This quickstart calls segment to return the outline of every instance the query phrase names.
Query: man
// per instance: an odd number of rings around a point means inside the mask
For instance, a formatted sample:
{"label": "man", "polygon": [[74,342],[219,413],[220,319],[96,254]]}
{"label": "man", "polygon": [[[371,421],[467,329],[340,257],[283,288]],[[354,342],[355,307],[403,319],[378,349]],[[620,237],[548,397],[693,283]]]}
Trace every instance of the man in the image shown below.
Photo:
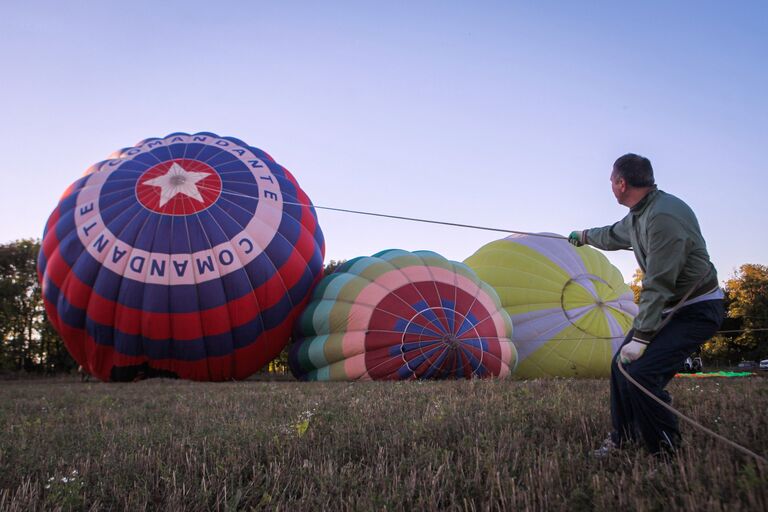
{"label": "man", "polygon": [[[664,388],[683,364],[686,358],[719,330],[724,314],[723,293],[718,284],[716,270],[710,261],[705,242],[693,211],[680,199],[656,188],[651,163],[647,158],[634,154],[626,154],[615,161],[610,178],[613,193],[620,204],[629,208],[627,216],[613,225],[572,232],[568,240],[576,246],[587,244],[603,250],[633,249],[638,263],[644,274],[638,314],[611,367],[611,410],[613,433],[594,454],[600,458],[632,441],[642,440],[651,453],[658,454],[673,451],[681,443],[677,417],[644,393],[621,374],[616,359],[620,359],[627,373],[654,395],[669,404],[672,399]],[[664,319],[679,304],[670,320]]]}

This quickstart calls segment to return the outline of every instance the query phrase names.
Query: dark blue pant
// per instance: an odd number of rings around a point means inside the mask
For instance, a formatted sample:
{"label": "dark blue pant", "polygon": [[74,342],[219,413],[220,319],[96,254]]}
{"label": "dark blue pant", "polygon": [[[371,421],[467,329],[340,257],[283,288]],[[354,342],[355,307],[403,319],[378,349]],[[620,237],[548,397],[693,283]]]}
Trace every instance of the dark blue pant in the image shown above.
{"label": "dark blue pant", "polygon": [[[677,372],[682,369],[685,359],[714,335],[721,325],[724,315],[723,300],[711,300],[697,303],[679,309],[668,323],[656,336],[639,359],[623,366],[628,374],[639,383],[665,402],[671,405],[671,396],[664,388]],[[628,441],[642,440],[651,453],[658,453],[664,449],[673,449],[678,446],[680,439],[677,417],[645,394],[623,376],[617,366],[618,352],[611,365],[611,411],[613,427],[612,440],[620,446]],[[630,330],[621,347],[631,341],[634,331]]]}

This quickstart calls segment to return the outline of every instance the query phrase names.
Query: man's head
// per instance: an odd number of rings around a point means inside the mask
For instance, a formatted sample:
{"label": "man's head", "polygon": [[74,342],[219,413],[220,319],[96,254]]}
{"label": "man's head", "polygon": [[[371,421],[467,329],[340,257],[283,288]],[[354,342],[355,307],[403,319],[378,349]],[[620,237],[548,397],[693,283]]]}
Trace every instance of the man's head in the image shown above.
{"label": "man's head", "polygon": [[610,178],[613,193],[619,203],[630,208],[642,199],[655,184],[652,167],[649,159],[635,154],[629,153],[620,157],[615,161]]}

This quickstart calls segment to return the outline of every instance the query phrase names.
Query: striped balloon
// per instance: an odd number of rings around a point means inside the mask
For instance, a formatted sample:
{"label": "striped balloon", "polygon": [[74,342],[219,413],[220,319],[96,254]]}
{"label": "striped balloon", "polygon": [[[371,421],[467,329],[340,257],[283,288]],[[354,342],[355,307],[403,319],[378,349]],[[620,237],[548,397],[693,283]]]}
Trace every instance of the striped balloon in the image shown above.
{"label": "striped balloon", "polygon": [[68,188],[47,222],[38,267],[47,313],[75,360],[87,371],[104,380],[130,380],[157,375],[203,380],[244,379],[276,356],[288,342],[292,325],[322,272],[324,241],[313,207],[293,176],[264,152],[237,139],[208,133],[175,133],[162,138],[151,138],[119,151],[88,169],[85,175]]}
{"label": "striped balloon", "polygon": [[434,252],[423,251],[411,252],[393,249],[348,261],[319,283],[307,308],[299,318],[290,357],[291,370],[302,380],[387,380],[464,378],[508,375],[516,367],[516,353],[510,339],[512,327],[509,317],[500,306],[496,293],[463,264],[447,260]]}
{"label": "striped balloon", "polygon": [[485,245],[464,262],[496,290],[504,308],[510,315],[515,326],[514,342],[521,360],[515,376],[525,378],[550,377],[596,377],[609,375],[611,358],[620,345],[637,312],[631,289],[625,284],[619,271],[599,252],[587,246],[576,248],[564,240],[528,235],[512,235]]}

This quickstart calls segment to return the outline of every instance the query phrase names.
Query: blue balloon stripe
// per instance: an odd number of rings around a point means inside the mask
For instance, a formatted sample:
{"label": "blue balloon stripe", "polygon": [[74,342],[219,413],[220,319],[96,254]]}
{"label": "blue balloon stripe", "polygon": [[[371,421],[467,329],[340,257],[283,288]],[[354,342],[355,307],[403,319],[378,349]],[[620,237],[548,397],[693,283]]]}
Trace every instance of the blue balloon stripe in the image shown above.
{"label": "blue balloon stripe", "polygon": [[147,168],[151,167],[162,162],[151,152],[147,152],[136,155],[132,160],[141,163],[147,166]]}
{"label": "blue balloon stripe", "polygon": [[437,316],[434,311],[430,309],[430,305],[424,300],[420,300],[412,305],[413,310],[425,318],[429,321],[429,325],[435,325],[440,329],[441,325]]}
{"label": "blue balloon stripe", "polygon": [[200,153],[205,149],[206,145],[198,142],[193,142],[189,143],[183,143],[178,146],[183,146],[183,152],[181,156],[177,158],[183,158],[201,161],[203,160],[199,157]]}
{"label": "blue balloon stripe", "polygon": [[157,162],[144,161],[140,161],[133,159],[122,162],[119,166],[119,170],[115,172],[123,172],[127,176],[131,176],[135,181],[136,177],[136,174],[141,174],[157,163]]}
{"label": "blue balloon stripe", "polygon": [[455,314],[455,302],[450,300],[441,298],[440,300],[448,325],[448,329],[451,333],[455,332],[455,321],[456,323]]}
{"label": "blue balloon stripe", "polygon": [[170,160],[173,158],[171,152],[167,146],[163,145],[154,148],[148,152],[158,160],[158,161],[162,162]]}
{"label": "blue balloon stripe", "polygon": [[163,254],[172,254],[171,245],[171,238],[165,235],[171,228],[173,218],[168,216],[159,216],[156,232],[156,235],[149,245],[150,245],[152,253]]}
{"label": "blue balloon stripe", "polygon": [[242,184],[234,183],[228,183],[223,187],[220,195],[216,202],[221,203],[225,201],[239,205],[248,205],[247,208],[253,215],[259,203],[259,190],[258,185],[246,183]]}
{"label": "blue balloon stripe", "polygon": [[393,347],[398,349],[397,353],[406,353],[411,351],[425,349],[429,349],[433,348],[437,345],[443,347],[444,343],[442,339],[433,339],[431,340],[422,341],[416,342],[407,342]]}
{"label": "blue balloon stripe", "polygon": [[436,360],[431,363],[427,370],[423,373],[421,378],[427,379],[432,377],[436,375],[441,378],[445,378],[451,374],[444,367],[445,362],[451,352],[451,351],[445,349]]}
{"label": "blue balloon stripe", "polygon": [[65,218],[72,218],[72,214],[75,207],[76,207],[77,195],[79,191],[77,191],[69,195],[62,199],[58,206],[59,218],[58,222]]}
{"label": "blue balloon stripe", "polygon": [[[196,159],[211,166],[214,166],[214,161],[222,155],[223,151],[221,148],[206,145],[199,153]],[[233,155],[232,158],[236,158]]]}
{"label": "blue balloon stripe", "polygon": [[[121,215],[120,219],[113,222],[108,226],[113,235],[121,241],[137,249],[151,251],[151,239],[146,234],[143,239],[138,238],[146,231],[145,227],[150,223],[154,215],[137,204],[133,203],[130,208],[126,209]],[[111,258],[119,258],[119,251],[113,246]],[[154,234],[153,230],[150,234]],[[128,257],[132,257],[129,253]]]}
{"label": "blue balloon stripe", "polygon": [[[240,143],[243,147],[247,147],[256,157],[266,162],[269,167],[275,161],[267,153],[260,149],[252,146],[248,146],[240,141]],[[237,139],[232,138],[231,140],[238,143]]]}
{"label": "blue balloon stripe", "polygon": [[[157,215],[152,215],[147,212],[144,217],[141,213],[137,213],[134,223],[141,223],[141,229],[137,234],[136,238],[133,244],[132,244],[135,249],[141,249],[151,251],[155,241],[158,238],[163,238],[162,233],[158,233],[158,227],[162,224],[160,223],[161,217]],[[143,220],[143,222],[139,222],[139,218]]]}
{"label": "blue balloon stripe", "polygon": [[119,239],[131,245],[138,226],[131,228],[128,227],[133,223],[140,224],[146,221],[152,213],[145,209],[139,204],[132,202],[127,207],[119,208],[115,208],[110,212],[108,212],[111,217],[106,225],[113,234]]}
{"label": "blue balloon stripe", "polygon": [[458,332],[456,334],[457,338],[462,336],[476,325],[477,325],[478,321],[473,313],[467,313],[467,314],[460,327]]}
{"label": "blue balloon stripe", "polygon": [[[48,276],[44,275],[41,285],[42,285],[44,291],[41,296],[47,301],[48,305],[53,307],[53,308],[57,309],[57,305],[60,294],[60,290],[52,280]],[[56,311],[56,315],[58,316],[58,311]]]}
{"label": "blue balloon stripe", "polygon": [[400,317],[395,323],[393,327],[393,331],[406,332],[413,334],[422,334],[429,335],[433,337],[442,337],[443,333],[435,331],[427,327],[410,323],[406,320]]}
{"label": "blue balloon stripe", "polygon": [[487,350],[487,343],[484,339],[480,338],[468,338],[459,340],[462,346],[469,346],[475,348],[479,350]]}
{"label": "blue balloon stripe", "polygon": [[[225,355],[235,349],[244,348],[255,342],[264,331],[278,326],[284,321],[289,300],[286,296],[278,303],[242,325],[235,327],[229,332],[205,337],[194,340],[150,339],[141,335],[125,333],[111,326],[97,323],[87,316],[85,310],[72,306],[53,284],[47,288],[46,297],[57,304],[60,321],[74,328],[81,328],[84,324],[87,332],[100,344],[114,347],[122,354],[132,356],[142,355],[144,348],[151,345],[158,351],[169,351],[174,342],[183,344],[204,340],[209,350],[203,353],[173,357],[182,360],[196,360],[217,355]],[[162,359],[166,357],[149,355],[151,359]],[[221,340],[229,340],[228,349],[221,348],[228,345]]]}
{"label": "blue balloon stripe", "polygon": [[[421,318],[417,316],[411,324],[408,330],[409,333],[429,332],[439,336],[447,334],[445,327],[436,314],[434,310],[430,309],[425,301],[420,301],[412,305],[414,312],[419,313]],[[424,322],[425,318],[428,322]]]}
{"label": "blue balloon stripe", "polygon": [[397,371],[398,380],[401,380],[410,378],[413,374],[413,373],[407,366],[403,365],[403,366],[399,367]]}
{"label": "blue balloon stripe", "polygon": [[65,323],[70,326],[81,328],[84,324],[86,316],[85,311],[70,304],[63,295],[59,287],[49,278],[45,277],[44,295],[48,302],[55,306],[60,321]]}
{"label": "blue balloon stripe", "polygon": [[121,192],[119,198],[115,198],[115,202],[100,202],[99,207],[101,216],[104,223],[111,231],[116,232],[117,230],[113,225],[114,222],[118,221],[126,216],[134,215],[142,210],[148,214],[151,213],[143,208],[140,204],[135,201],[135,197],[132,192],[126,194]]}
{"label": "blue balloon stripe", "polygon": [[216,205],[205,211],[207,217],[206,222],[215,224],[217,233],[220,233],[224,238],[220,240],[214,240],[214,245],[232,240],[243,230],[244,226],[241,222],[247,220],[243,217],[234,217],[225,210],[221,209]]}
{"label": "blue balloon stripe", "polygon": [[247,226],[252,217],[256,207],[256,201],[245,198],[235,197],[231,200],[222,196],[209,210],[214,217],[220,222],[225,223],[224,217],[230,220],[227,225],[232,226],[236,225],[239,232]]}
{"label": "blue balloon stripe", "polygon": [[222,149],[219,149],[219,151],[208,156],[203,162],[208,165],[217,169],[221,166],[235,165],[244,169],[245,164],[240,161],[236,155]]}
{"label": "blue balloon stripe", "polygon": [[433,355],[436,351],[441,350],[441,347],[437,347],[430,350],[425,351],[424,353],[413,358],[408,360],[408,366],[416,371],[421,365],[425,363],[425,361]]}
{"label": "blue balloon stripe", "polygon": [[237,138],[232,136],[225,136],[224,139],[234,143],[239,146],[246,147],[250,147],[245,142],[240,139]]}
{"label": "blue balloon stripe", "polygon": [[82,189],[86,187],[88,183],[91,176],[89,175],[85,175],[77,180],[69,187],[69,191],[67,196],[60,201],[59,205],[59,209],[63,211],[67,209],[75,208],[74,207],[77,195]]}
{"label": "blue balloon stripe", "polygon": [[[233,353],[231,333],[225,333],[221,335],[194,339],[195,340],[148,340],[139,336],[127,335],[117,332],[113,339],[115,351],[122,355],[133,356],[145,356],[152,360],[160,360],[167,359],[183,361],[197,361],[212,357],[220,357]],[[93,325],[87,324],[88,333],[95,339],[103,340],[107,337]],[[100,342],[100,344],[109,345],[109,344]]]}
{"label": "blue balloon stripe", "polygon": [[45,254],[45,251],[41,248],[38,253],[37,262],[37,268],[40,275],[45,276],[45,272],[48,262],[48,260]]}
{"label": "blue balloon stripe", "polygon": [[55,227],[55,231],[56,237],[60,242],[71,236],[77,237],[73,211],[71,209],[66,212],[61,212],[61,215]]}
{"label": "blue balloon stripe", "polygon": [[187,156],[188,148],[191,144],[183,142],[178,142],[166,146],[169,153],[171,159],[179,159],[190,158]]}
{"label": "blue balloon stripe", "polygon": [[460,353],[462,354],[462,358],[464,358],[472,369],[474,372],[480,365],[480,361],[469,351],[465,349],[461,348]]}
{"label": "blue balloon stripe", "polygon": [[64,262],[71,268],[74,266],[76,261],[85,250],[85,249],[77,235],[74,231],[68,234],[65,238],[60,240],[58,250]]}
{"label": "blue balloon stripe", "polygon": [[198,221],[201,232],[204,238],[203,243],[210,249],[216,246],[230,241],[236,234],[240,232],[239,226],[235,226],[232,235],[227,237],[227,233],[220,222],[217,221],[209,210],[204,210],[194,216]]}
{"label": "blue balloon stripe", "polygon": [[230,177],[231,173],[237,173],[243,176],[250,176],[253,182],[253,175],[247,165],[233,155],[222,152],[218,157],[210,159],[205,163],[214,168],[219,175],[221,175],[222,180]]}
{"label": "blue balloon stripe", "polygon": [[[403,330],[407,334],[422,335],[428,335],[431,337],[441,338],[445,334],[444,332],[435,330],[428,326],[412,322],[407,324],[407,328]],[[428,325],[434,325],[433,323]]]}
{"label": "blue balloon stripe", "polygon": [[206,212],[200,212],[196,214],[182,217],[183,222],[174,226],[176,230],[180,230],[180,237],[186,236],[188,250],[185,252],[194,253],[209,250],[212,245],[209,241],[207,232],[201,221],[201,217]]}
{"label": "blue balloon stripe", "polygon": [[451,374],[457,376],[457,378],[463,378],[465,370],[465,363],[464,359],[459,351],[454,351],[453,355],[452,366]]}

